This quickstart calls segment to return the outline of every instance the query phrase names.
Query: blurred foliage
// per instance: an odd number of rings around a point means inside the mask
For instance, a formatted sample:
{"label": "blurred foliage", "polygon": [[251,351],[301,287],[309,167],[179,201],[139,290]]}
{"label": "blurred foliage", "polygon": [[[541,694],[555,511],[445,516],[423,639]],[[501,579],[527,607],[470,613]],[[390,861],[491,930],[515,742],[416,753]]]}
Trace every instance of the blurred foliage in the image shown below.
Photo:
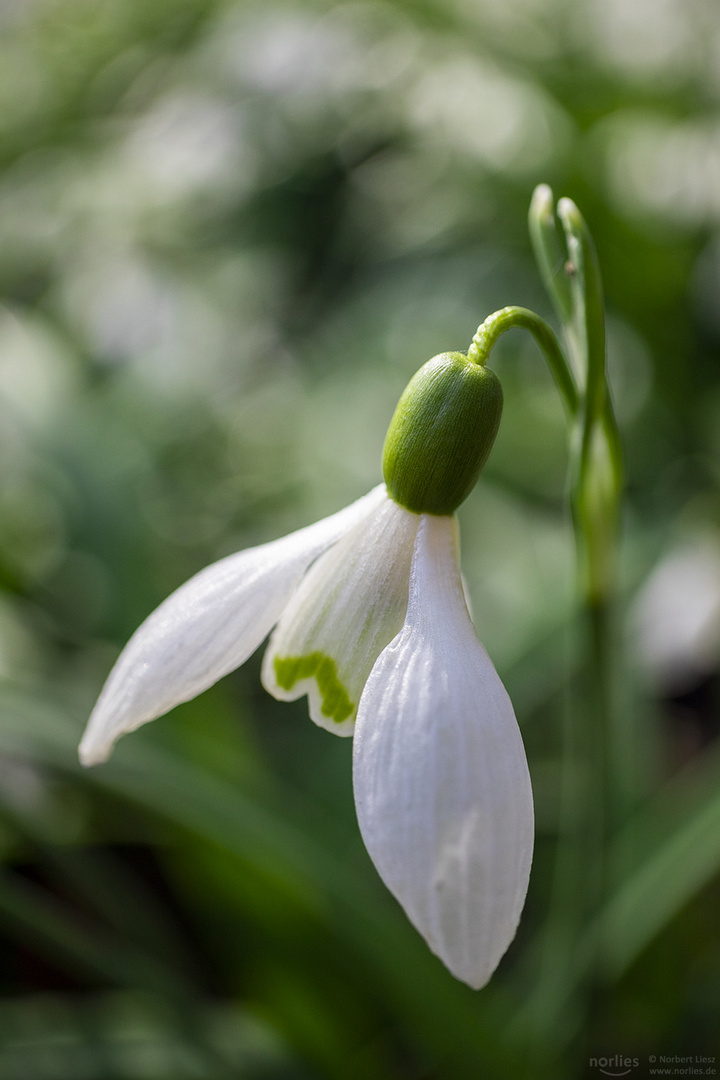
{"label": "blurred foliage", "polygon": [[[204,1077],[438,1080],[586,1077],[591,1054],[719,1053],[720,744],[720,382],[720,25],[714,0],[381,0],[311,3],[196,0],[4,0],[0,6],[0,699],[0,1079],[159,1080]],[[477,994],[454,982],[411,929],[367,860],[354,822],[348,743],[313,728],[302,702],[280,706],[260,690],[257,658],[203,696],[122,743],[110,765],[82,774],[74,753],[85,719],[117,651],[144,616],[171,590],[213,558],[294,529],[342,506],[378,482],[383,433],[407,378],[434,352],[465,347],[488,312],[512,302],[549,314],[525,232],[529,195],[539,180],[579,203],[596,237],[609,305],[609,358],[629,471],[619,640],[616,827],[610,853],[615,891],[584,940],[603,935],[602,983],[587,991],[583,949],[565,956],[552,934],[554,852],[570,841],[559,811],[563,715],[582,725],[562,409],[533,343],[510,334],[492,357],[506,391],[504,426],[480,485],[462,511],[464,562],[479,632],[509,689],[524,732],[535,786],[539,835],[529,901],[517,940],[489,987]]]}

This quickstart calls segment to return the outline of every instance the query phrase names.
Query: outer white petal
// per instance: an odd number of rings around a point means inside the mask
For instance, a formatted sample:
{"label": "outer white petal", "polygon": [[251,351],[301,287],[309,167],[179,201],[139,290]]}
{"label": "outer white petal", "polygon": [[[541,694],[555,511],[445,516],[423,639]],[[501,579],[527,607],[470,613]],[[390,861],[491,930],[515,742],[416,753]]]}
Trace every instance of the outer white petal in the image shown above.
{"label": "outer white petal", "polygon": [[92,765],[106,760],[117,738],[192,698],[243,663],[252,654],[272,629],[303,573],[316,557],[388,497],[382,485],[336,514],[278,540],[231,555],[207,567],[184,584],[157,608],[133,635],[112,670],[90,718],[78,752],[83,764]]}
{"label": "outer white petal", "polygon": [[478,643],[465,605],[458,567],[455,519],[423,515],[416,543],[407,616],[403,629],[377,660],[360,701],[354,745],[354,784],[359,823],[367,849],[380,874],[432,949],[456,977],[478,989],[488,981],[516,932],[527,889],[533,850],[533,807],[530,780],[523,744],[509,697],[482,646]]}
{"label": "outer white petal", "polygon": [[264,687],[280,700],[293,700],[307,693],[311,718],[318,724],[339,735],[352,735],[358,703],[368,675],[381,652],[399,631],[406,615],[411,562],[420,516],[407,511],[386,497],[379,506],[314,564],[286,607],[272,636],[264,658],[262,676]]}

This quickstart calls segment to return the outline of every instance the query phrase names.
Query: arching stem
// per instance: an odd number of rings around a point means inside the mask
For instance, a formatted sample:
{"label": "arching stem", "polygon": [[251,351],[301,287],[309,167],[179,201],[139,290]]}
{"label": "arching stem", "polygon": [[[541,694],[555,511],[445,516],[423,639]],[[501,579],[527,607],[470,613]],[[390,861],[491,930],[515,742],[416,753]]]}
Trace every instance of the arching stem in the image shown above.
{"label": "arching stem", "polygon": [[491,350],[500,336],[507,331],[514,328],[520,328],[530,331],[545,357],[570,417],[576,417],[579,407],[579,397],[573,376],[570,370],[559,342],[552,328],[539,316],[530,310],[519,306],[510,306],[494,312],[480,326],[474,336],[467,354],[470,359],[481,365],[485,364]]}

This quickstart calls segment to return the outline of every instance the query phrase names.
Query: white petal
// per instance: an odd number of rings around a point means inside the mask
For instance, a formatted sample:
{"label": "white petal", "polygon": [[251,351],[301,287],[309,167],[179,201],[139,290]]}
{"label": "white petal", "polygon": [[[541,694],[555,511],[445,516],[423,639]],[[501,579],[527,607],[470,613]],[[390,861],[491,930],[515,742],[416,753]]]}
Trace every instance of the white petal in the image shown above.
{"label": "white petal", "polygon": [[192,698],[243,663],[255,651],[273,627],[303,573],[314,559],[388,497],[382,485],[336,514],[278,540],[228,556],[199,572],[169,597],[146,620],[129,641],[110,674],[89,721],[79,749],[81,763],[91,765],[106,760],[117,738]]}
{"label": "white petal", "polygon": [[420,518],[387,498],[364,520],[321,557],[309,571],[283,613],[272,636],[264,658],[262,676],[264,687],[280,700],[293,700],[307,693],[311,718],[318,724],[339,735],[352,735],[357,707],[365,682],[378,656],[402,627],[407,607],[410,569],[415,538]]}
{"label": "white petal", "polygon": [[478,989],[488,981],[516,932],[527,889],[533,849],[533,802],[526,757],[511,702],[488,656],[478,642],[465,605],[458,567],[456,522],[452,518],[424,515],[418,532],[405,626],[376,662],[361,699],[354,743],[354,787],[359,824],[367,849],[380,874],[431,948],[456,977]]}

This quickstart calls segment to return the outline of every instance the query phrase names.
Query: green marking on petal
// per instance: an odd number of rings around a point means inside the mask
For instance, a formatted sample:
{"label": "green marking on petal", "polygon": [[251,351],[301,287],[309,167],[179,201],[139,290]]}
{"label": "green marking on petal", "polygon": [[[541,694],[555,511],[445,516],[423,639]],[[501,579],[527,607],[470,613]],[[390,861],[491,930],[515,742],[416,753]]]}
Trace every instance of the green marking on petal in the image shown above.
{"label": "green marking on petal", "polygon": [[298,680],[314,677],[323,699],[322,714],[340,723],[353,714],[355,707],[338,677],[335,661],[329,656],[319,651],[315,651],[305,656],[280,658],[274,658],[274,668],[278,685],[283,689],[289,691]]}

